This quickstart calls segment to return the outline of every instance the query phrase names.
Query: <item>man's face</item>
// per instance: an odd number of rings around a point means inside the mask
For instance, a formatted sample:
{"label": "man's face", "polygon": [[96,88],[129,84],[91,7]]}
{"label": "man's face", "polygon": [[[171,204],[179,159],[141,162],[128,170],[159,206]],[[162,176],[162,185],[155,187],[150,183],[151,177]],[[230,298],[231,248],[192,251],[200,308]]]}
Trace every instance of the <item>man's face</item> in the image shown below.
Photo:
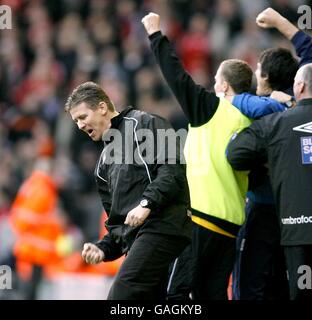
{"label": "man's face", "polygon": [[224,96],[225,90],[225,86],[224,88],[225,82],[225,81],[222,75],[222,66],[220,66],[217,71],[215,77],[215,81],[214,88],[216,95],[220,97],[220,96]]}
{"label": "man's face", "polygon": [[268,89],[268,87],[267,78],[262,76],[261,73],[261,63],[257,63],[257,68],[255,72],[255,74],[257,81],[257,85],[256,94],[259,96],[264,96],[269,94]]}
{"label": "man's face", "polygon": [[94,141],[98,141],[102,139],[102,136],[105,130],[108,130],[110,122],[106,120],[107,109],[106,104],[102,103],[95,109],[90,108],[87,103],[83,102],[73,107],[69,112],[73,120],[77,125],[79,129],[85,132]]}

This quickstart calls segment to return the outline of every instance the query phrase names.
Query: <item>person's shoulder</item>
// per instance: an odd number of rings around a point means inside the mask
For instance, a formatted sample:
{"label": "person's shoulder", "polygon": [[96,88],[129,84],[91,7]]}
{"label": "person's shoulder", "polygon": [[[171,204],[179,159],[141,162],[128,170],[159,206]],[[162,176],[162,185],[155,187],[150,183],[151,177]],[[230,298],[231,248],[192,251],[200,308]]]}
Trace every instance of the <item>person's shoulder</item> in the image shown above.
{"label": "person's shoulder", "polygon": [[277,135],[280,130],[284,130],[283,129],[288,122],[287,118],[292,114],[294,110],[292,109],[288,109],[288,110],[281,112],[276,112],[272,114],[267,115],[258,120],[254,121],[252,125],[253,125],[254,129],[259,130],[259,132],[262,132],[270,139]]}
{"label": "person's shoulder", "polygon": [[144,111],[132,108],[126,115],[125,118],[133,119],[134,120],[140,122],[144,122],[149,121],[152,117],[152,115]]}
{"label": "person's shoulder", "polygon": [[268,133],[272,131],[278,124],[281,119],[282,119],[283,115],[286,111],[282,112],[277,112],[270,114],[264,116],[252,122],[251,127],[252,128],[255,130]]}
{"label": "person's shoulder", "polygon": [[149,124],[152,122],[157,123],[161,123],[171,126],[169,121],[163,117],[157,114],[151,113],[145,111],[134,109],[132,109],[128,114],[127,116],[135,119],[144,126]]}
{"label": "person's shoulder", "polygon": [[137,123],[145,120],[148,116],[146,112],[136,109],[132,107],[128,107],[124,112],[123,110],[123,119],[127,120],[131,120]]}
{"label": "person's shoulder", "polygon": [[286,112],[288,112],[288,110],[284,111],[280,111],[269,114],[264,116],[260,118],[260,121],[270,124],[271,123],[272,125],[284,117]]}

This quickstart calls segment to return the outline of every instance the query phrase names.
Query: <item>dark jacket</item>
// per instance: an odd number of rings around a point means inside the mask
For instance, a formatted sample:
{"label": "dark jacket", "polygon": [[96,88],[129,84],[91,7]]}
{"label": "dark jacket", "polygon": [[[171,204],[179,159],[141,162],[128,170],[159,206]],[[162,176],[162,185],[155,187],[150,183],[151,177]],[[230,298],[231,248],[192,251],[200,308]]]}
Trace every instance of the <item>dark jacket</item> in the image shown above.
{"label": "dark jacket", "polygon": [[[189,192],[185,171],[185,165],[180,158],[179,140],[171,139],[172,145],[168,148],[168,140],[162,142],[157,139],[157,134],[161,134],[169,129],[175,138],[175,132],[167,121],[160,117],[136,110],[130,107],[125,110],[111,120],[111,127],[103,138],[104,142],[104,148],[95,170],[96,180],[103,205],[109,217],[106,226],[109,232],[97,245],[105,252],[105,261],[116,259],[129,249],[138,234],[143,232],[168,234],[190,239],[191,235],[191,221],[187,211],[190,205]],[[142,226],[134,228],[124,224],[128,212],[137,206],[143,198],[150,200],[152,204],[152,211]],[[146,140],[141,138],[147,136]]]}
{"label": "dark jacket", "polygon": [[312,244],[312,208],[310,196],[312,191],[312,99],[305,99],[298,102],[296,107],[281,113],[272,114],[254,122],[250,127],[245,129],[229,144],[228,151],[228,159],[235,170],[249,170],[261,163],[268,161],[269,170],[273,191],[279,214],[281,229],[281,243],[284,245],[299,245]]}
{"label": "dark jacket", "polygon": [[[274,204],[273,193],[268,175],[264,166],[262,166],[258,169],[250,172],[249,177],[250,188],[247,194],[248,199],[259,204],[259,203],[268,204]],[[297,56],[300,57],[299,68],[308,63],[312,63],[312,38],[304,32],[300,30],[292,37],[291,41],[296,51]],[[263,107],[258,109],[258,116],[262,117],[266,114],[268,114],[268,109]],[[257,108],[254,105],[256,101],[249,102],[251,103],[244,107],[253,111]],[[286,90],[284,92],[293,96],[293,88],[292,86]],[[233,101],[233,105],[237,106],[235,99],[241,96],[236,96]],[[282,111],[272,109],[273,112]],[[249,115],[243,112],[245,115],[249,116]]]}

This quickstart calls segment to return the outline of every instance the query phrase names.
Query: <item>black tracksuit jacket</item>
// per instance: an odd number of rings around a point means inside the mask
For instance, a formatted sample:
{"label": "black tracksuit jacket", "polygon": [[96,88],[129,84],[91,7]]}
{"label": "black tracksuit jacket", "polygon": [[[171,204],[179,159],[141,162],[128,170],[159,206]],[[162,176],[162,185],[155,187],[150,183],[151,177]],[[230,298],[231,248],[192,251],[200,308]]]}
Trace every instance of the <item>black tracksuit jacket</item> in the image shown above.
{"label": "black tracksuit jacket", "polygon": [[312,245],[312,203],[311,199],[312,191],[312,99],[305,99],[298,102],[296,107],[287,111],[266,116],[261,119],[256,121],[249,127],[245,129],[229,144],[228,151],[228,159],[235,170],[248,170],[253,168],[260,163],[264,163],[268,160],[270,178],[279,216],[281,228],[281,244],[290,246],[293,245]]}
{"label": "black tracksuit jacket", "polygon": [[[164,144],[157,143],[157,131],[172,129],[171,125],[164,119],[158,116],[139,111],[129,107],[111,120],[111,127],[104,137],[104,148],[95,170],[96,181],[103,205],[108,215],[106,226],[109,232],[97,245],[105,254],[105,261],[114,260],[129,250],[136,236],[143,232],[158,233],[177,236],[177,242],[179,237],[191,239],[191,219],[188,212],[190,205],[189,192],[185,170],[185,164],[180,164],[181,151],[179,147],[179,141],[176,142],[176,153],[168,152],[168,141]],[[128,212],[137,206],[144,197],[152,202],[152,212],[141,226],[134,228],[124,224]],[[148,129],[153,135],[154,145],[142,139],[142,129]],[[121,134],[121,140],[111,138],[116,132]],[[147,152],[153,157],[152,161],[147,161]],[[113,153],[115,161],[110,160]],[[131,159],[135,160],[133,165]]]}

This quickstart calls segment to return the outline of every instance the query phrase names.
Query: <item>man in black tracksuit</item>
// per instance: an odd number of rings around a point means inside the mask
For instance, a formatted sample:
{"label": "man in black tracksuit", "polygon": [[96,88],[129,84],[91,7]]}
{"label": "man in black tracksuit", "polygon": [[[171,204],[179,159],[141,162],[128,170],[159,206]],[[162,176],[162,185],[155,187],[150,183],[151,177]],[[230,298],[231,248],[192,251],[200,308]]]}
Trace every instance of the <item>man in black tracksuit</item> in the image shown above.
{"label": "man in black tracksuit", "polygon": [[[87,263],[96,263],[114,260],[126,253],[127,255],[108,294],[108,299],[112,300],[123,299],[165,299],[169,266],[182,251],[190,241],[191,233],[191,221],[189,213],[189,192],[185,172],[185,165],[181,163],[180,151],[178,142],[175,132],[167,121],[160,117],[136,110],[130,107],[118,113],[107,95],[99,86],[92,82],[87,82],[77,87],[68,99],[65,108],[69,113],[80,129],[87,133],[93,141],[104,140],[104,148],[95,170],[96,180],[103,205],[109,217],[106,226],[109,232],[104,238],[95,244],[88,243],[84,245],[82,256]],[[169,133],[169,139],[161,140],[165,133]]]}
{"label": "man in black tracksuit", "polygon": [[310,197],[312,192],[312,75],[312,64],[307,64],[299,69],[296,75],[293,89],[298,105],[293,109],[267,116],[260,120],[254,122],[249,128],[245,129],[228,145],[228,159],[234,169],[239,170],[247,170],[252,169],[259,164],[268,162],[270,177],[279,216],[281,229],[281,243],[284,247],[289,278],[290,295],[292,299],[312,299],[311,281],[309,277],[302,280],[304,276],[302,266],[308,266],[311,273],[312,261],[312,207]]}

